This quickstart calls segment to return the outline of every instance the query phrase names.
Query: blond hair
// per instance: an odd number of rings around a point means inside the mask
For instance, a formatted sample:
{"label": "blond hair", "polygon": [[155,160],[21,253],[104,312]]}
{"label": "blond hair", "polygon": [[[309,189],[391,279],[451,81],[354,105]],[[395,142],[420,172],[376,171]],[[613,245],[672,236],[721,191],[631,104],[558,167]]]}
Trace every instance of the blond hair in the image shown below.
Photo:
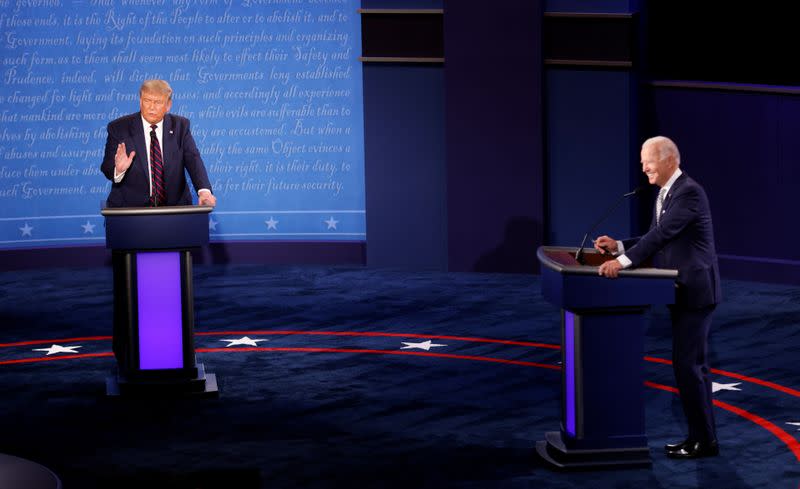
{"label": "blond hair", "polygon": [[173,91],[171,87],[167,81],[163,80],[155,79],[145,80],[142,84],[139,92],[141,97],[144,92],[154,92],[159,93],[166,96],[168,100],[171,100]]}

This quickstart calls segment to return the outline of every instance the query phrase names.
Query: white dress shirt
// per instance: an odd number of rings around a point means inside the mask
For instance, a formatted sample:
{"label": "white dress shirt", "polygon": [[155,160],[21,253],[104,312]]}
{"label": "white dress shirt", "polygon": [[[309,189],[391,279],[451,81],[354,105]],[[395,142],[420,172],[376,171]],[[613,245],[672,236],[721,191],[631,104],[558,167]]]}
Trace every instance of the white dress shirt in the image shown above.
{"label": "white dress shirt", "polygon": [[[153,125],[141,116],[145,137],[146,151],[146,155],[148,163],[148,179],[150,186],[149,196],[150,194],[152,197],[152,174],[150,158],[150,150],[151,140],[150,133],[152,129],[150,125]],[[163,125],[164,121],[163,119],[157,123],[155,131],[162,151],[162,161],[164,157],[163,144]],[[115,168],[114,179],[114,183],[120,183],[123,179],[126,172],[117,173]],[[196,192],[210,192],[210,189],[202,188]]]}
{"label": "white dress shirt", "polygon": [[[152,129],[151,125],[143,116],[141,119],[145,136],[146,151],[146,155],[148,162],[148,179],[150,187],[149,195],[152,195],[152,174],[150,158],[150,150],[151,140],[150,133]],[[163,159],[163,119],[157,123],[155,131],[162,151],[162,161]],[[115,169],[114,182],[117,183],[121,182],[126,172],[117,173]]]}

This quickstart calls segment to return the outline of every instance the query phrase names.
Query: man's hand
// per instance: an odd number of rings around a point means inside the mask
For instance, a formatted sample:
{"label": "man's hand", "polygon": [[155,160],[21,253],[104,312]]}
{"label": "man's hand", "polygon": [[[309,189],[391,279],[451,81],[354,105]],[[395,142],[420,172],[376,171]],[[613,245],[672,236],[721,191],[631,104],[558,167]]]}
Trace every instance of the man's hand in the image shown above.
{"label": "man's hand", "polygon": [[132,151],[128,156],[126,149],[125,142],[118,144],[117,150],[115,156],[115,171],[117,175],[121,174],[126,172],[131,165],[132,161],[135,156],[136,152]]}
{"label": "man's hand", "polygon": [[604,254],[607,253],[615,253],[617,250],[617,244],[616,240],[608,236],[604,235],[597,238],[594,242],[594,248]]}
{"label": "man's hand", "polygon": [[622,266],[618,260],[614,259],[606,262],[601,265],[598,270],[599,275],[604,276],[610,278],[617,278],[619,270],[621,270]]}
{"label": "man's hand", "polygon": [[215,206],[216,204],[216,199],[214,195],[209,191],[203,191],[198,193],[198,205],[202,205]]}

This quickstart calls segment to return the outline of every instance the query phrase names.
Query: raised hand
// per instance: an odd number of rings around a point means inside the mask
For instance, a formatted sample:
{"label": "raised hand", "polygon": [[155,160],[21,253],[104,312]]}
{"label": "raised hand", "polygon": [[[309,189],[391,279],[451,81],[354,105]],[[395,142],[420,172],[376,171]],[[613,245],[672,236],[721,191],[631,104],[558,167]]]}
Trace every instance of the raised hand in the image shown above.
{"label": "raised hand", "polygon": [[136,153],[137,152],[133,151],[128,156],[126,149],[125,142],[118,144],[117,149],[115,156],[115,170],[116,174],[121,174],[127,171],[131,165]]}

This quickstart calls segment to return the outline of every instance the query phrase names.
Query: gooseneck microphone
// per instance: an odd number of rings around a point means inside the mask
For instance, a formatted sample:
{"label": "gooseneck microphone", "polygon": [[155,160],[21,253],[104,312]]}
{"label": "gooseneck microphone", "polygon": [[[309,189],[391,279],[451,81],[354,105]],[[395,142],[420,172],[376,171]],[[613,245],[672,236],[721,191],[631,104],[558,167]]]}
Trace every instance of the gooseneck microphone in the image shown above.
{"label": "gooseneck microphone", "polygon": [[575,257],[576,261],[581,264],[584,264],[583,259],[583,249],[589,235],[593,233],[597,226],[605,220],[625,199],[642,191],[644,187],[637,187],[637,188],[620,196],[616,202],[592,225],[583,237],[581,243],[576,252]]}

